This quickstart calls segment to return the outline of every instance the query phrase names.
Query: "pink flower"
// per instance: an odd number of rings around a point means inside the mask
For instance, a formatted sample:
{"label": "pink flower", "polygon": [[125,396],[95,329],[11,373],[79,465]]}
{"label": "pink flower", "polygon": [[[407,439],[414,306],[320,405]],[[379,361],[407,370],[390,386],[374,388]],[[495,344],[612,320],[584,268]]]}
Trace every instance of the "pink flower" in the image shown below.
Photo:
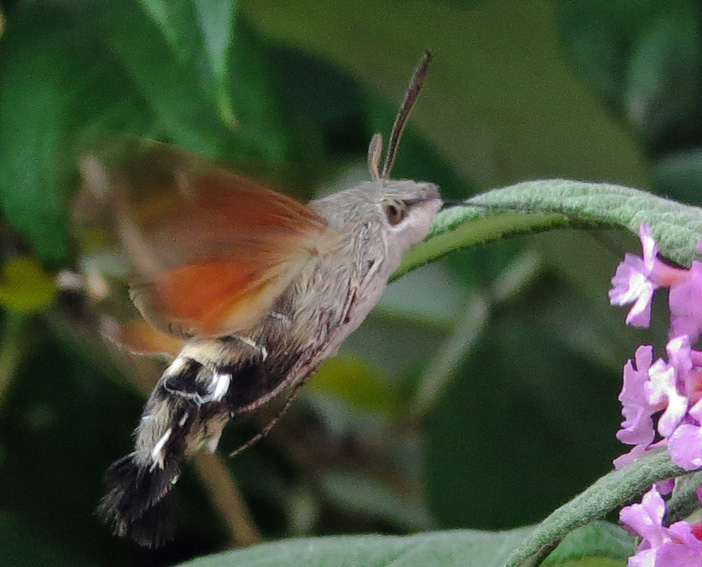
{"label": "pink flower", "polygon": [[[640,224],[640,236],[644,258],[631,254],[625,254],[625,260],[618,267],[612,281],[613,288],[609,291],[610,304],[624,306],[633,303],[625,322],[636,327],[646,327],[650,325],[652,299],[655,290],[661,287],[670,287],[669,304],[671,315],[671,336],[687,335],[694,344],[702,333],[702,262],[693,262],[689,269],[683,269],[671,266],[658,259],[656,243],[649,226]],[[702,252],[702,239],[697,247]]]}
{"label": "pink flower", "polygon": [[646,451],[652,446],[647,446],[643,444],[635,446],[632,450],[627,453],[616,458],[613,462],[614,467],[618,470],[631,463],[635,461],[646,453]]}
{"label": "pink flower", "polygon": [[665,408],[658,422],[658,432],[664,437],[669,437],[684,417],[688,407],[688,399],[677,391],[677,373],[673,366],[659,359],[649,368],[649,381],[644,385],[649,405]]}
{"label": "pink flower", "polygon": [[665,541],[658,551],[655,564],[655,567],[694,567],[702,565],[702,542],[696,537],[692,526],[686,522],[682,521],[674,524],[668,528],[669,540]]}
{"label": "pink flower", "polygon": [[622,427],[617,433],[617,438],[622,442],[629,445],[650,445],[654,438],[654,433],[652,416],[657,410],[648,403],[645,389],[645,385],[648,380],[648,371],[651,365],[653,356],[653,350],[651,346],[643,345],[638,348],[635,354],[635,368],[630,359],[624,369],[623,387],[618,399],[622,402],[622,413],[625,419],[622,423]]}
{"label": "pink flower", "polygon": [[609,291],[610,304],[621,306],[634,303],[627,316],[626,323],[636,327],[646,327],[650,326],[651,303],[655,287],[648,278],[643,267],[643,263],[639,257],[627,254],[624,262],[620,264],[612,280],[613,288]]}
{"label": "pink flower", "polygon": [[[686,470],[702,469],[702,352],[690,348],[702,336],[702,262],[693,262],[689,269],[676,268],[658,260],[655,242],[648,227],[642,224],[640,230],[643,258],[628,254],[612,280],[613,288],[609,291],[610,303],[620,305],[633,304],[627,316],[627,323],[638,327],[650,325],[652,295],[658,287],[669,287],[670,331],[671,339],[666,346],[668,360],[659,359],[653,362],[653,349],[649,345],[637,348],[634,362],[628,361],[624,369],[623,387],[619,399],[622,403],[624,420],[617,436],[622,442],[634,446],[631,451],[615,460],[615,467],[619,468],[634,461],[652,447],[667,445],[672,461]],[[672,490],[672,482],[662,482],[648,490],[641,503],[621,509],[620,521],[642,539],[635,555],[628,560],[628,567],[685,567],[702,566],[702,523],[694,525],[681,521],[669,526],[664,526],[665,503],[661,494]],[[702,239],[697,248],[702,252]]]}
{"label": "pink flower", "polygon": [[694,470],[702,467],[702,429],[699,425],[689,424],[682,424],[676,429],[668,440],[668,449],[672,460],[678,465],[686,470]]}
{"label": "pink flower", "polygon": [[634,304],[627,315],[626,323],[638,327],[648,327],[650,322],[652,294],[658,286],[654,284],[650,277],[654,269],[657,252],[657,248],[649,227],[644,224],[640,224],[640,235],[643,252],[643,258],[632,254],[626,254],[624,262],[619,265],[614,276],[611,281],[613,286],[609,293],[610,303],[614,305],[621,305]]}
{"label": "pink flower", "polygon": [[[684,335],[668,342],[667,349],[669,358],[676,374],[677,392],[669,398],[675,406],[673,410],[669,412],[668,420],[663,424],[663,415],[658,424],[658,430],[661,435],[668,438],[668,446],[671,458],[678,465],[686,470],[694,470],[702,467],[702,401],[700,397],[700,379],[702,370],[698,365],[700,361],[700,352],[691,349],[688,336]],[[661,385],[661,389],[672,390],[669,383]],[[683,411],[683,403],[686,407]],[[649,401],[653,401],[649,396]]]}
{"label": "pink flower", "polygon": [[634,556],[628,559],[627,567],[690,567],[702,565],[702,543],[695,535],[695,528],[686,522],[682,521],[667,527],[662,524],[665,513],[665,502],[656,488],[652,487],[644,496],[641,503],[623,508],[620,513],[620,520],[629,530],[643,538]]}
{"label": "pink flower", "polygon": [[645,345],[638,348],[635,355],[635,361],[628,361],[624,369],[623,387],[619,399],[622,403],[624,420],[617,434],[618,439],[624,443],[635,446],[633,450],[615,460],[615,467],[619,468],[635,460],[653,446],[657,436],[655,446],[668,445],[672,460],[688,471],[702,467],[702,386],[702,352],[691,349],[688,336],[684,335],[670,340],[666,346],[669,362],[659,359],[652,363],[653,353],[652,347]]}
{"label": "pink flower", "polygon": [[658,546],[662,544],[664,540],[664,536],[662,528],[662,522],[665,511],[665,504],[663,499],[656,489],[653,487],[644,495],[641,503],[625,507],[620,512],[620,520],[622,524],[640,537],[650,546]]}
{"label": "pink flower", "polygon": [[689,411],[689,415],[693,422],[680,425],[671,436],[668,442],[669,452],[673,461],[678,465],[686,470],[694,470],[702,467],[702,427],[698,424],[702,423],[702,400],[696,403]]}
{"label": "pink flower", "polygon": [[671,334],[675,336],[686,334],[690,339],[690,343],[695,343],[702,332],[702,263],[695,260],[689,270],[679,270],[684,273],[670,286],[669,299],[669,306],[671,317]]}

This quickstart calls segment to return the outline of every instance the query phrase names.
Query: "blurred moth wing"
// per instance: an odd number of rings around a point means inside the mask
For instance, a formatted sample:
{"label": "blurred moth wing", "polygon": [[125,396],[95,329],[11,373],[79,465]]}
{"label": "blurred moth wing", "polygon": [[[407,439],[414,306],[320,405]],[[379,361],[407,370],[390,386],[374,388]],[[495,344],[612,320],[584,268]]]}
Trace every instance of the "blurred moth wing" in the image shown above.
{"label": "blurred moth wing", "polygon": [[[124,162],[127,166],[109,166],[93,155],[84,156],[81,167],[87,190],[94,195],[110,201],[109,208],[114,214],[113,229],[131,259],[135,272],[131,287],[132,300],[145,319],[159,331],[181,339],[191,337],[216,337],[244,332],[254,327],[270,310],[274,303],[306,264],[333,235],[324,219],[306,205],[257,183],[164,145],[142,143]],[[145,337],[144,329],[134,327],[116,335]]]}
{"label": "blurred moth wing", "polygon": [[174,359],[185,345],[185,341],[172,335],[160,331],[142,318],[135,319],[128,321],[119,321],[112,317],[103,317],[100,327],[101,334],[106,338],[132,354],[159,358]]}

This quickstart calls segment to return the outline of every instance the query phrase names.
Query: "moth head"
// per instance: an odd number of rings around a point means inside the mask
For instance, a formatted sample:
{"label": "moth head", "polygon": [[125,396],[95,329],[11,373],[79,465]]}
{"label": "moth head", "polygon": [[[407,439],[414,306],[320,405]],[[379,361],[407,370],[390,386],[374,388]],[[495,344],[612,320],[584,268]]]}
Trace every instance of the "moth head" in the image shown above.
{"label": "moth head", "polygon": [[314,201],[312,206],[322,214],[332,228],[342,234],[354,235],[355,238],[372,240],[364,246],[372,248],[376,240],[386,242],[384,247],[399,255],[414,244],[420,241],[429,233],[433,220],[443,203],[437,186],[431,183],[408,180],[396,180],[376,179]]}
{"label": "moth head", "polygon": [[375,196],[376,217],[384,227],[389,242],[402,252],[421,240],[429,233],[434,218],[443,205],[437,186],[431,183],[406,180],[376,180],[371,184],[381,184]]}

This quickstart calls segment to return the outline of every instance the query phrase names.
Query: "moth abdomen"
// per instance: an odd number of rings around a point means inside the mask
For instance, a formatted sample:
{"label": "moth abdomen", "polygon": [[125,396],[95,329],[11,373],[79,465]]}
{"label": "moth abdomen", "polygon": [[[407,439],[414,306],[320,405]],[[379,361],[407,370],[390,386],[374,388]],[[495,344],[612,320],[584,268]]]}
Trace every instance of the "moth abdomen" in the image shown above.
{"label": "moth abdomen", "polygon": [[106,492],[98,511],[113,528],[117,535],[129,537],[146,547],[156,547],[171,539],[175,531],[174,518],[175,499],[173,489],[187,456],[206,444],[214,451],[222,429],[230,417],[227,404],[221,401],[230,386],[231,376],[224,375],[191,358],[179,356],[165,371],[149,399],[136,432],[136,450],[108,467],[105,477]]}
{"label": "moth abdomen", "polygon": [[175,459],[168,459],[162,467],[151,467],[143,456],[136,452],[125,456],[112,464],[105,473],[106,492],[97,511],[113,528],[116,535],[132,538],[141,545],[148,547],[157,547],[173,538],[175,531],[175,514],[176,500],[172,488],[180,472],[179,462]]}

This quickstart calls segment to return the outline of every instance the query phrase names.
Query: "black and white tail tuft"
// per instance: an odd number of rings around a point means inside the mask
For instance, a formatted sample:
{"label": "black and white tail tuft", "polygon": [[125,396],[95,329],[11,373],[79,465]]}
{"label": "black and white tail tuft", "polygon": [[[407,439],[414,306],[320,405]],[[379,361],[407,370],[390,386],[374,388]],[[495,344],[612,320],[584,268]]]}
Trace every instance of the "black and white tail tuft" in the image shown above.
{"label": "black and white tail tuft", "polygon": [[109,467],[105,475],[106,493],[98,509],[98,513],[112,526],[116,535],[133,538],[138,544],[147,547],[157,547],[174,538],[176,524],[176,496],[173,490],[174,485],[179,475],[180,464],[174,458],[164,459],[164,467],[143,461],[136,453],[132,453],[118,460]]}

